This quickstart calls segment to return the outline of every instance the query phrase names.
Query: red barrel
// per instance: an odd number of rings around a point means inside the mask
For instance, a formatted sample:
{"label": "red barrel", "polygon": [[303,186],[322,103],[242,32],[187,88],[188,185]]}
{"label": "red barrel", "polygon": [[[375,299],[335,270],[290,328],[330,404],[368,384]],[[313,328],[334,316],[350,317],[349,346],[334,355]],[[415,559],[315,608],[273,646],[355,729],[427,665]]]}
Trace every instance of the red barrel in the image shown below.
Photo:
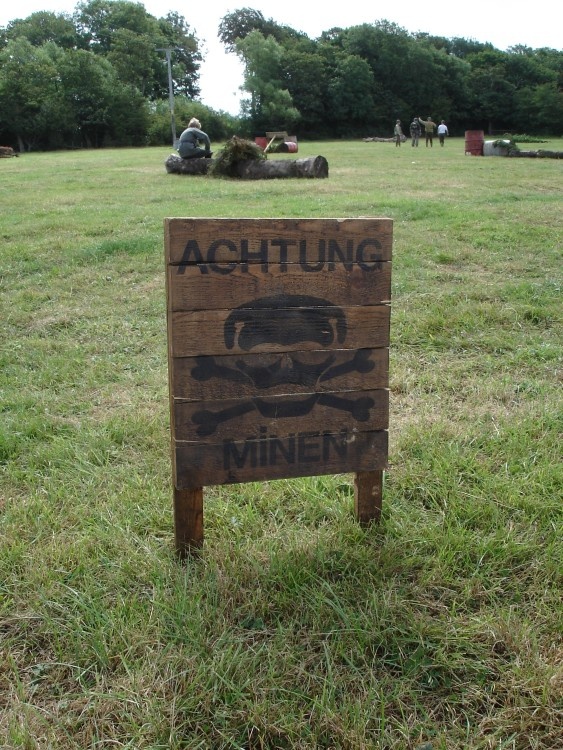
{"label": "red barrel", "polygon": [[295,153],[298,151],[298,147],[297,143],[291,141],[287,141],[283,144],[287,147],[286,150],[289,153]]}
{"label": "red barrel", "polygon": [[465,154],[478,155],[483,155],[484,141],[484,131],[480,130],[473,130],[469,131],[465,131]]}

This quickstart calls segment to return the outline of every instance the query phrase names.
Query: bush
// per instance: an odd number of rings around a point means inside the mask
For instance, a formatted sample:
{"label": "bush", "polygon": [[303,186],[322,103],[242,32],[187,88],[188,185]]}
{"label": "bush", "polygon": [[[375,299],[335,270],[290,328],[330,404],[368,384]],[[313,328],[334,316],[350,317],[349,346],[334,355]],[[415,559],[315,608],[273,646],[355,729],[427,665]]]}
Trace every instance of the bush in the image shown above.
{"label": "bush", "polygon": [[[240,120],[229,113],[216,111],[199,102],[182,97],[176,97],[174,107],[174,116],[176,127],[176,134],[178,138],[192,117],[196,117],[202,124],[202,128],[214,142],[226,140],[241,130]],[[147,130],[147,145],[164,145],[171,142],[171,117],[168,101],[161,100],[153,103]]]}
{"label": "bush", "polygon": [[514,143],[520,142],[521,143],[543,143],[547,140],[524,134],[519,134],[515,135],[509,134],[504,134],[501,138],[510,140]]}

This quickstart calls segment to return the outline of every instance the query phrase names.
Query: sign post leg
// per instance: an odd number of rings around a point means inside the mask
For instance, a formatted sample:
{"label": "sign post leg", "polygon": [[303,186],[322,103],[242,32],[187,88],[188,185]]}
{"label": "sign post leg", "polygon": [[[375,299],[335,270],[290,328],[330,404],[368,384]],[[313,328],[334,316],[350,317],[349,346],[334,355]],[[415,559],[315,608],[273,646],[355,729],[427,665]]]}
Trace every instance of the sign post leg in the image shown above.
{"label": "sign post leg", "polygon": [[383,487],[383,470],[372,470],[374,471],[356,472],[354,481],[355,491],[354,497],[355,501],[355,514],[357,519],[362,526],[365,526],[372,522],[379,523],[381,518]]}
{"label": "sign post leg", "polygon": [[183,559],[203,545],[203,488],[187,489],[179,489],[174,486],[174,507],[175,541],[176,551],[179,557]]}

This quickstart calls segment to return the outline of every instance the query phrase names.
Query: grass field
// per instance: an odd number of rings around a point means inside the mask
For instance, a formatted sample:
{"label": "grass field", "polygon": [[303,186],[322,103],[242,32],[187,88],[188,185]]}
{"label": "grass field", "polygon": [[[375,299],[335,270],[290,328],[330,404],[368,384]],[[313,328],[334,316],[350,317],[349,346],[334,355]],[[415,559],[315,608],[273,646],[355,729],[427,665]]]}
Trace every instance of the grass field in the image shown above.
{"label": "grass field", "polygon": [[[231,181],[166,174],[167,148],[31,154],[0,161],[1,372],[0,493],[0,749],[73,750],[127,748],[134,750],[555,750],[563,747],[562,469],[561,322],[563,161],[465,156],[463,139],[451,138],[442,149],[359,142],[300,143],[298,157],[322,154],[330,161],[328,180]],[[390,452],[382,524],[363,530],[354,522],[352,476],[340,475],[206,489],[205,544],[201,557],[180,564],[174,556],[171,500],[163,242],[163,218],[168,217],[391,217],[394,221]],[[540,145],[561,151],[559,141]]]}

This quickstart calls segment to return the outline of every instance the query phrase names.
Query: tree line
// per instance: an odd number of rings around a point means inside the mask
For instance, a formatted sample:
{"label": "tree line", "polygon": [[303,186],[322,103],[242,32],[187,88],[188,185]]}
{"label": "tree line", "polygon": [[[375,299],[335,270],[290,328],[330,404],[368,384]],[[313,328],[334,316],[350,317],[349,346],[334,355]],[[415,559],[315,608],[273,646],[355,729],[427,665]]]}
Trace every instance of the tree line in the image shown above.
{"label": "tree line", "polygon": [[[169,81],[166,50],[170,50],[171,74],[179,118],[184,122],[193,114],[200,115],[204,107],[199,102],[199,71],[202,60],[201,43],[181,14],[173,13],[158,19],[148,13],[142,4],[125,0],[91,0],[78,4],[73,14],[37,12],[24,19],[16,19],[0,30],[0,143],[15,146],[19,151],[64,148],[98,147],[108,145],[144,145],[170,142]],[[229,118],[211,112],[205,119],[212,124],[215,138],[224,137]]]}
{"label": "tree line", "polygon": [[219,39],[243,60],[245,69],[243,114],[259,129],[279,120],[310,135],[339,136],[367,134],[390,135],[397,117],[407,123],[415,116],[446,120],[451,133],[462,133],[466,129],[483,129],[486,133],[503,132],[560,135],[563,131],[563,53],[547,48],[534,50],[520,45],[502,53],[490,44],[460,38],[448,39],[424,33],[413,34],[386,20],[351,27],[330,29],[314,40],[249,8],[244,8],[224,16],[219,27]]}
{"label": "tree line", "polygon": [[238,56],[245,66],[239,117],[211,110],[200,102],[199,72],[203,57],[202,44],[181,14],[173,13],[158,19],[148,13],[142,4],[125,0],[92,0],[78,3],[73,14],[38,12],[0,28],[0,143],[14,146],[19,150],[94,147],[110,145],[153,145],[170,143],[169,72],[173,82],[175,110],[179,123],[194,115],[203,121],[212,140],[220,140],[236,133],[247,137],[269,130],[286,129],[306,138],[351,137],[391,134],[396,118],[408,122],[414,115],[447,120],[451,134],[461,134],[467,129],[481,129],[490,134],[509,132],[559,136],[563,133],[563,52],[549,48],[535,49],[521,46],[502,52],[489,44],[460,38],[448,39],[424,33],[413,34],[386,20],[324,31],[317,40],[246,7],[224,15],[217,33],[226,50]]}

